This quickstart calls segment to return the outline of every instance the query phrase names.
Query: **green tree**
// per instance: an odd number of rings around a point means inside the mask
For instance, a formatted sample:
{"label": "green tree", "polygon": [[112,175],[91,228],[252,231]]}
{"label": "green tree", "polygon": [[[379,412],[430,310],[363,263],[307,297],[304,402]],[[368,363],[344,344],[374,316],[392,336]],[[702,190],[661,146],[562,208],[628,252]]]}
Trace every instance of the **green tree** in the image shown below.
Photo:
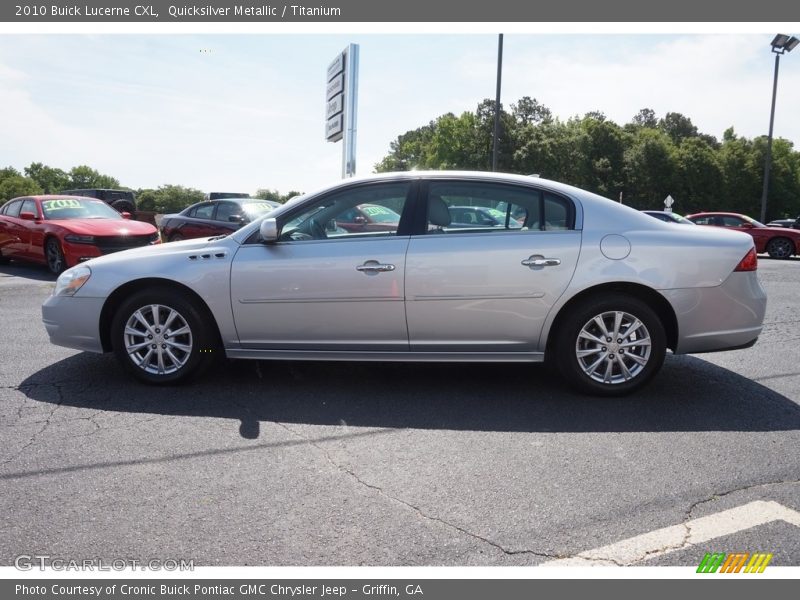
{"label": "green tree", "polygon": [[667,195],[672,195],[675,169],[675,149],[668,135],[659,129],[643,128],[637,132],[632,144],[625,150],[624,157],[627,185],[624,195],[624,202],[636,208],[661,208]]}
{"label": "green tree", "polygon": [[57,193],[69,187],[71,182],[68,174],[61,169],[49,167],[40,162],[35,162],[24,169],[25,175],[35,181],[42,189],[44,193],[49,194]]}
{"label": "green tree", "polygon": [[72,168],[69,172],[69,187],[76,189],[99,188],[111,189],[120,188],[120,182],[116,179],[110,176],[101,174],[96,170],[86,165],[80,165]]}
{"label": "green tree", "polygon": [[284,203],[293,197],[301,195],[301,192],[291,191],[286,194],[282,194],[277,190],[263,189],[259,189],[254,196],[256,198],[273,201],[275,202]]}
{"label": "green tree", "polygon": [[202,191],[177,185],[165,185],[155,189],[141,189],[137,191],[137,203],[140,211],[151,211],[164,214],[178,212],[191,205],[201,201],[205,198]]}
{"label": "green tree", "polygon": [[33,195],[42,193],[42,189],[33,179],[14,174],[4,177],[0,181],[0,205],[13,198],[21,196]]}

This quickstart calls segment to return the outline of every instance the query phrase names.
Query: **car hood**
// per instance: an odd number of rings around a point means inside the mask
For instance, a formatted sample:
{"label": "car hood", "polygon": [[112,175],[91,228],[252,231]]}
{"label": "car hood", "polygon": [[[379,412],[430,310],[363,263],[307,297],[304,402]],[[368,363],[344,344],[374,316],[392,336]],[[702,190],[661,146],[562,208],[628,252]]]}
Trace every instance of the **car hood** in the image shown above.
{"label": "car hood", "polygon": [[61,220],[50,220],[46,223],[59,226],[76,234],[83,235],[108,236],[141,235],[154,234],[157,230],[153,225],[144,222],[125,219],[63,219]]}
{"label": "car hood", "polygon": [[203,249],[211,245],[214,238],[203,238],[145,246],[127,250],[123,252],[108,254],[93,259],[85,263],[91,266],[105,266],[123,262],[130,265],[132,259],[145,259],[158,260],[169,257],[189,254]]}

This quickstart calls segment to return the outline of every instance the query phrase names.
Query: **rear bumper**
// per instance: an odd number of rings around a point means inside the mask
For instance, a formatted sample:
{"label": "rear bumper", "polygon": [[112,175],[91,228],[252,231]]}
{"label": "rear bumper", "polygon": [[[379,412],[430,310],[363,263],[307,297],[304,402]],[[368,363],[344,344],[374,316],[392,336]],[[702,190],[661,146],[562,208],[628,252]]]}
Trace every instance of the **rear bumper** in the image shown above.
{"label": "rear bumper", "polygon": [[104,299],[100,298],[86,298],[62,296],[49,296],[42,306],[42,312],[43,322],[50,338],[50,342],[57,345],[80,350],[99,353],[103,352],[99,331],[99,321]]}
{"label": "rear bumper", "polygon": [[737,349],[753,345],[761,332],[766,308],[766,295],[758,280],[756,272],[734,272],[721,285],[716,287],[669,290],[662,292],[675,309],[678,325],[678,339],[675,350],[675,354],[698,353]]}

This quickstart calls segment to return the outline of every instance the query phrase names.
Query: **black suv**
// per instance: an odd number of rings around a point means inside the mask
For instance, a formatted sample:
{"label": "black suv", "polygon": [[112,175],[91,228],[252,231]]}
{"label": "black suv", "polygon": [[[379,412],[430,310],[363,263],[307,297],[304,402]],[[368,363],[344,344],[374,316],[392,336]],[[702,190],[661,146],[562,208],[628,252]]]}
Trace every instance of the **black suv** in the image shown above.
{"label": "black suv", "polygon": [[119,212],[127,212],[133,215],[136,211],[136,205],[133,191],[110,189],[72,189],[70,190],[64,190],[60,193],[66,195],[85,196],[103,200]]}

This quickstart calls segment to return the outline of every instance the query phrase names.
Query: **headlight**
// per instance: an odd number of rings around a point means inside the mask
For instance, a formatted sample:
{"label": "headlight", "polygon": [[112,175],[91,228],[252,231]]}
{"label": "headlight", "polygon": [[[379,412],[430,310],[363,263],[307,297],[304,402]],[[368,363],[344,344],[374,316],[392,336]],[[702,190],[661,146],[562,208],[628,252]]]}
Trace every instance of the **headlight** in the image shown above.
{"label": "headlight", "polygon": [[58,277],[53,295],[72,296],[87,282],[91,275],[91,269],[87,266],[76,266],[65,271]]}
{"label": "headlight", "polygon": [[95,244],[95,236],[89,235],[68,234],[64,237],[65,241],[72,243],[85,244]]}

